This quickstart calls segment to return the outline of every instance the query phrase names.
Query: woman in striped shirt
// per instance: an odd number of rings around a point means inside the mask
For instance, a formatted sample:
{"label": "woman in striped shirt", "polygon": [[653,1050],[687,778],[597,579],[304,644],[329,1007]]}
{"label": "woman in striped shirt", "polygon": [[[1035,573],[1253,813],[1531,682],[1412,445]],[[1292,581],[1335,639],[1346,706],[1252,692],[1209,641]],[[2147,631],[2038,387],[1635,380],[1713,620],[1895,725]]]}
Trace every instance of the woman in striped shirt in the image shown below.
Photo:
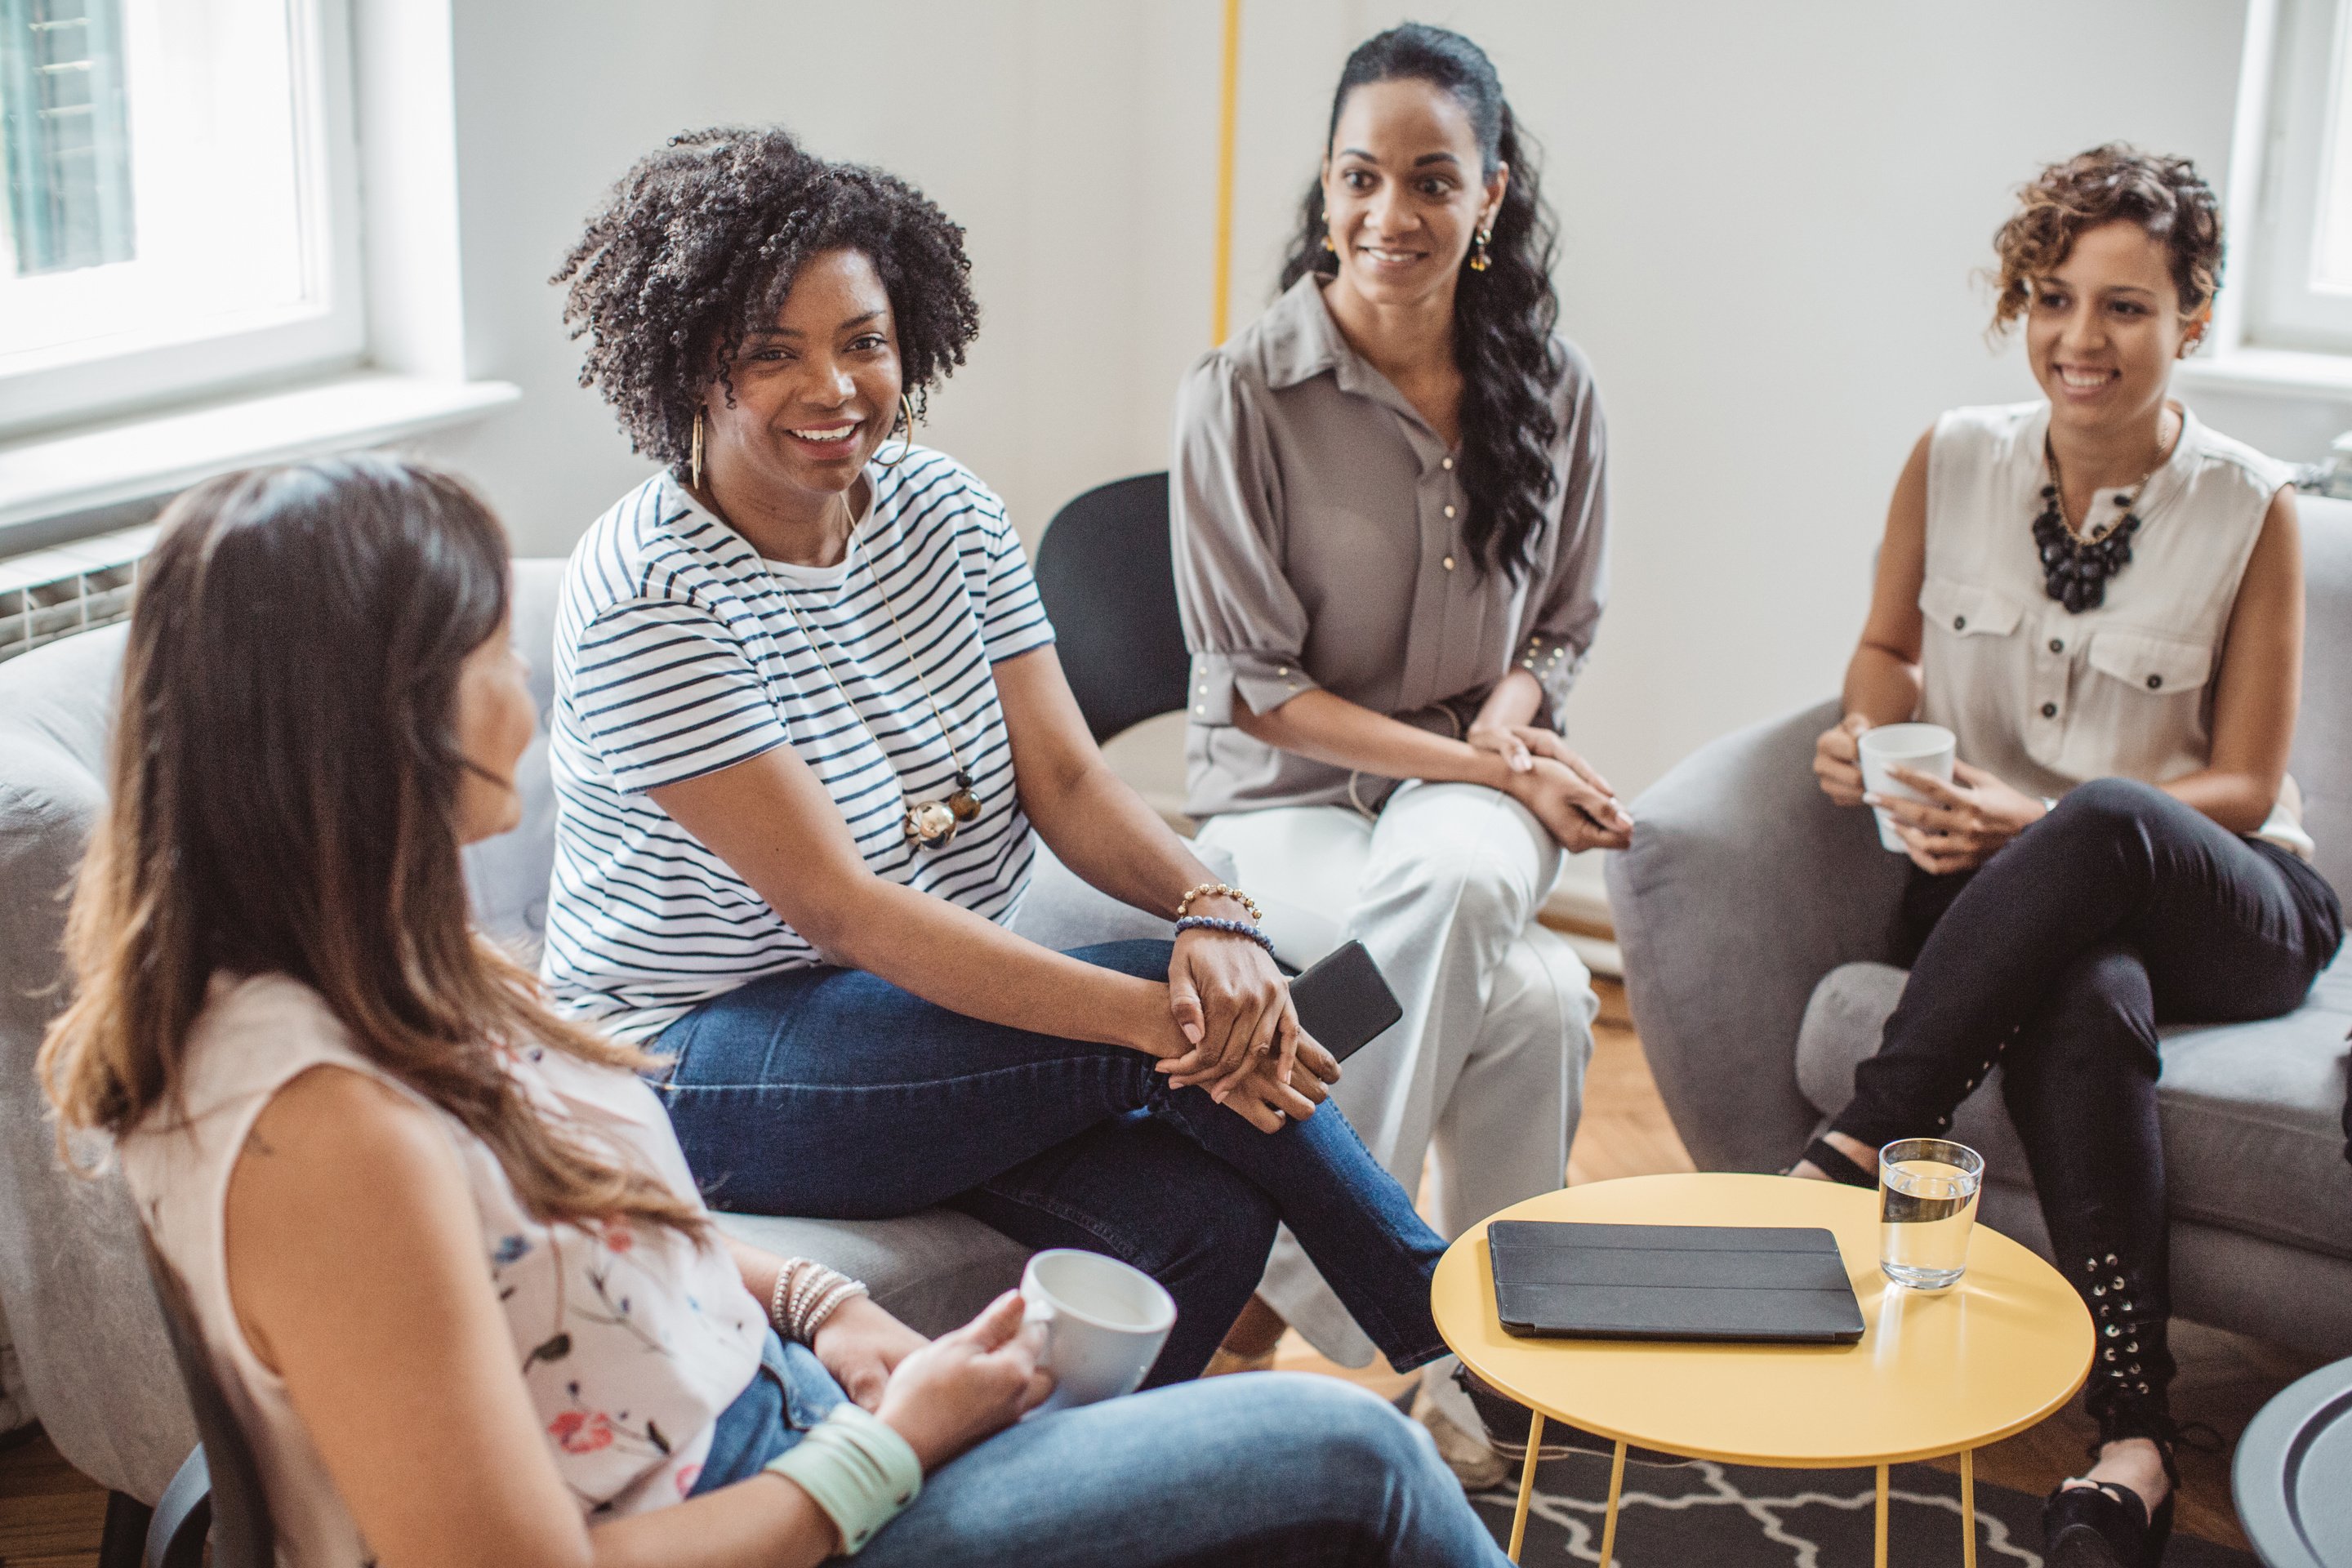
{"label": "woman in striped shirt", "polygon": [[[960,231],[916,191],[880,172],[817,160],[774,129],[681,136],[620,183],[567,261],[568,317],[590,342],[583,380],[608,397],[637,447],[667,464],[593,525],[572,556],[559,626],[551,759],[561,810],[544,973],[564,1009],[674,1059],[663,1090],[690,1164],[722,1207],[865,1218],[951,1204],[1027,1244],[1107,1250],[1156,1275],[1183,1309],[1151,1384],[1197,1375],[1253,1289],[1279,1220],[1291,1226],[1361,1325],[1400,1369],[1442,1354],[1426,1289],[1441,1245],[1334,1109],[1316,1113],[1338,1065],[1297,1027],[1285,984],[1235,896],[1104,764],[1067,690],[1021,548],[996,498],[962,467],[909,439],[922,392],[959,363],[978,324]],[[1033,826],[1079,877],[1141,910],[1212,918],[1167,942],[1122,942],[1057,954],[1007,931],[1031,868]]]}

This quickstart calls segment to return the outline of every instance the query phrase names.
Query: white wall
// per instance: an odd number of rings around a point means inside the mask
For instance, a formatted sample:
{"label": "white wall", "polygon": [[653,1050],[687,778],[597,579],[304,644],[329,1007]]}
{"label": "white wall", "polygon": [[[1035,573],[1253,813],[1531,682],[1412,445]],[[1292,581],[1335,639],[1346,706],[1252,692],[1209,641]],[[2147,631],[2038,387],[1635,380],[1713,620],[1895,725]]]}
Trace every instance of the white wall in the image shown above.
{"label": "white wall", "polygon": [[[1859,625],[1885,497],[1909,444],[1944,406],[2032,395],[2018,356],[1985,344],[1986,293],[1972,280],[2013,186],[2043,162],[2112,137],[2192,155],[2217,183],[2225,167],[2242,18],[2242,0],[1979,0],[1965,5],[1731,0],[1462,0],[1417,11],[1479,38],[1548,153],[1547,191],[1564,219],[1563,321],[1595,363],[1613,432],[1615,592],[1572,717],[1576,739],[1622,789],[1638,790],[1704,739],[1832,691]],[[557,552],[642,471],[576,371],[546,279],[600,188],[671,131],[720,121],[782,120],[823,153],[879,162],[921,184],[969,229],[985,326],[971,363],[935,400],[931,437],[1000,489],[1032,538],[1057,504],[1094,482],[1163,465],[1171,384],[1207,339],[1219,14],[1216,0],[904,0],[858,6],[760,0],[457,0],[458,132],[471,369],[525,387],[519,409],[435,448],[483,480],[527,552]],[[1363,0],[1248,0],[1243,68],[1235,324],[1267,298],[1295,205],[1318,153],[1330,85],[1349,46],[1405,10]],[[2214,416],[2234,434],[2309,449],[2334,418],[2244,401]]]}

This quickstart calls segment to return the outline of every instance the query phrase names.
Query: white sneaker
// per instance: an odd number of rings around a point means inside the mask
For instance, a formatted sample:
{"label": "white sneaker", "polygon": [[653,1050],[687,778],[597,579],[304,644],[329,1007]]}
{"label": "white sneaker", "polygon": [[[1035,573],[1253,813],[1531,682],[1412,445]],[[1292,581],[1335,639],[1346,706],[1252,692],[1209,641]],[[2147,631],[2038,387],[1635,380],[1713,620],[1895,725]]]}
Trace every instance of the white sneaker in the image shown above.
{"label": "white sneaker", "polygon": [[1440,1456],[1467,1492],[1484,1491],[1503,1484],[1510,1476],[1510,1465],[1494,1451],[1481,1433],[1465,1429],[1443,1408],[1426,1381],[1416,1391],[1412,1410],[1412,1418],[1428,1429]]}

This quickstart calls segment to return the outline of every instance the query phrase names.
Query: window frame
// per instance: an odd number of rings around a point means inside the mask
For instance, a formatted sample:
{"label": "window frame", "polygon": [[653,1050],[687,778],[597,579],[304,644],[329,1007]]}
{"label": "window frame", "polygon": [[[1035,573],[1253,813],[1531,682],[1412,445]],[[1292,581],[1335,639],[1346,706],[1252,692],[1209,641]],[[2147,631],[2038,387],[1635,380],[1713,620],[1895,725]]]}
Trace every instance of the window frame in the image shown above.
{"label": "window frame", "polygon": [[[0,438],[25,436],[352,367],[362,363],[368,346],[351,0],[287,0],[300,190],[298,199],[320,219],[304,225],[320,289],[317,300],[255,322],[142,342],[109,354],[62,349],[13,373],[0,374]],[[134,79],[131,113],[139,112]]]}
{"label": "window frame", "polygon": [[2340,354],[2352,353],[2352,291],[2314,286],[2323,195],[2333,180],[2352,114],[2345,58],[2352,23],[2352,0],[2270,0],[2260,40],[2249,16],[2249,53],[2258,42],[2268,42],[2267,59],[2247,61],[2262,68],[2263,111],[2250,224],[2240,232],[2244,297],[2236,342],[2243,348]]}

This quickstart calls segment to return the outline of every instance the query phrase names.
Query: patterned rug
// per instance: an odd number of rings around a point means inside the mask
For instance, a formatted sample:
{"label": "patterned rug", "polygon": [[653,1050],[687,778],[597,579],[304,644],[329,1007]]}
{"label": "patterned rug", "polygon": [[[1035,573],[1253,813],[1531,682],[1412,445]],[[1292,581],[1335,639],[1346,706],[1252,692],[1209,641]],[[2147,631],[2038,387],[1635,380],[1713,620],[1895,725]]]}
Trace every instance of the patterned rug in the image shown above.
{"label": "patterned rug", "polygon": [[[1703,1463],[1679,1468],[1627,1468],[1614,1555],[1620,1568],[1860,1568],[1873,1558],[1874,1479],[1872,1471],[1769,1469]],[[1598,1563],[1609,1469],[1607,1459],[1580,1456],[1539,1465],[1522,1561],[1526,1566]],[[1955,1568],[1962,1563],[1958,1476],[1922,1465],[1895,1466],[1890,1477],[1890,1568]],[[1976,1487],[1979,1568],[2041,1568],[2040,1499],[1980,1482]],[[2258,1568],[2252,1556],[2177,1534],[2165,1555],[2166,1568]],[[1498,1541],[1507,1542],[1516,1483],[1472,1499]]]}

